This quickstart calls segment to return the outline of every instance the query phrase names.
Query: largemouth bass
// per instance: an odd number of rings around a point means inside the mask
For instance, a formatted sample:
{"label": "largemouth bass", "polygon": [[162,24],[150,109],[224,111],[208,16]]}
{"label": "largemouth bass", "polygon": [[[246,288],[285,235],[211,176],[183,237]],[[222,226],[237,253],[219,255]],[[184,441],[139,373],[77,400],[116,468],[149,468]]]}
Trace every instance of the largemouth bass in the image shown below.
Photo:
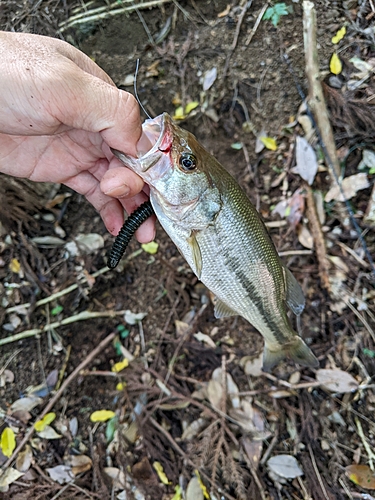
{"label": "largemouth bass", "polygon": [[236,181],[212,155],[207,152],[192,134],[176,125],[167,113],[144,122],[141,144],[149,142],[151,148],[139,148],[138,159],[130,157],[118,151],[113,152],[124,164],[138,174],[150,187],[150,200],[159,221],[197,276],[216,296],[215,317],[220,318],[239,314],[248,321],[263,335],[265,342],[263,358],[263,368],[268,371],[283,358],[288,357],[304,366],[317,367],[319,362],[309,348],[293,329],[287,314],[286,305],[297,315],[301,314],[305,303],[302,289],[290,271],[283,265],[264,224],[257,211]]}

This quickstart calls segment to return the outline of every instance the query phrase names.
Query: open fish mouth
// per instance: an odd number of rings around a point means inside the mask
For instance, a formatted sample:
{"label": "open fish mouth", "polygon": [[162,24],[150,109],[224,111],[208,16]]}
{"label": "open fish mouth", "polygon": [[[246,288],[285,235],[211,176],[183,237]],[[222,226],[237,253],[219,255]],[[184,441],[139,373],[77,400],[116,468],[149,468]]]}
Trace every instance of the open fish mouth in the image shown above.
{"label": "open fish mouth", "polygon": [[125,165],[141,176],[158,163],[162,156],[171,151],[173,140],[173,124],[167,113],[163,113],[155,118],[146,120],[142,126],[142,134],[137,144],[137,159],[120,151],[111,148],[112,153]]}
{"label": "open fish mouth", "polygon": [[151,168],[160,157],[161,153],[167,153],[171,149],[173,138],[170,124],[170,120],[167,114],[163,113],[155,118],[146,120],[142,126],[142,135],[137,145],[138,159],[140,160],[142,167],[142,171],[144,172]]}

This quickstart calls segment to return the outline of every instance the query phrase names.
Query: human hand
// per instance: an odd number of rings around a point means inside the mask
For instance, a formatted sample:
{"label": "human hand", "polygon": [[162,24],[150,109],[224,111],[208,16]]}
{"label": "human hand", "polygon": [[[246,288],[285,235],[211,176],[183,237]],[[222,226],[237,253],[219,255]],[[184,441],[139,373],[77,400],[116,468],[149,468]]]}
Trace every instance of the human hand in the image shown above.
{"label": "human hand", "polygon": [[[123,206],[129,214],[147,199],[142,179],[124,166],[110,151],[111,146],[136,157],[136,146],[141,134],[141,124],[138,105],[132,95],[117,88],[107,74],[88,57],[72,46],[60,40],[42,36],[0,31],[0,137],[0,172],[37,181],[63,183],[86,197],[99,212],[108,230],[113,234],[117,234],[123,222]],[[146,221],[136,233],[139,242],[149,242],[155,235],[154,217]]]}

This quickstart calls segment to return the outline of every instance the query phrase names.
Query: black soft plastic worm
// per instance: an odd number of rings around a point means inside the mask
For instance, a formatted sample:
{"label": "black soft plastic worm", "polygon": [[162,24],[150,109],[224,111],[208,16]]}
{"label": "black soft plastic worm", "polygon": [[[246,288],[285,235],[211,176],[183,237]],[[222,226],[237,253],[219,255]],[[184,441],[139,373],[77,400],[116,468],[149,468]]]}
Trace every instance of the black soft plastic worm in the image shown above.
{"label": "black soft plastic worm", "polygon": [[131,239],[135,232],[147,218],[154,214],[154,211],[150,202],[151,201],[146,201],[133,212],[124,223],[116,238],[108,255],[107,266],[111,269],[115,268],[119,263]]}

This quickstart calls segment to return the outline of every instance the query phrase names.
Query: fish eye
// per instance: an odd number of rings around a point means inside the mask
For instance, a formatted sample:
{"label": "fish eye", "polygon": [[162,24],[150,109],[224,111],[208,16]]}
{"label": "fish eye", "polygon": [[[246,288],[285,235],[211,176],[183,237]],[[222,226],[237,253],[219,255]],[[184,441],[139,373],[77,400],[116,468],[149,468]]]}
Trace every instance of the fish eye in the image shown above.
{"label": "fish eye", "polygon": [[182,153],[179,159],[179,163],[181,167],[184,171],[194,171],[197,165],[196,157],[192,154],[188,153]]}

